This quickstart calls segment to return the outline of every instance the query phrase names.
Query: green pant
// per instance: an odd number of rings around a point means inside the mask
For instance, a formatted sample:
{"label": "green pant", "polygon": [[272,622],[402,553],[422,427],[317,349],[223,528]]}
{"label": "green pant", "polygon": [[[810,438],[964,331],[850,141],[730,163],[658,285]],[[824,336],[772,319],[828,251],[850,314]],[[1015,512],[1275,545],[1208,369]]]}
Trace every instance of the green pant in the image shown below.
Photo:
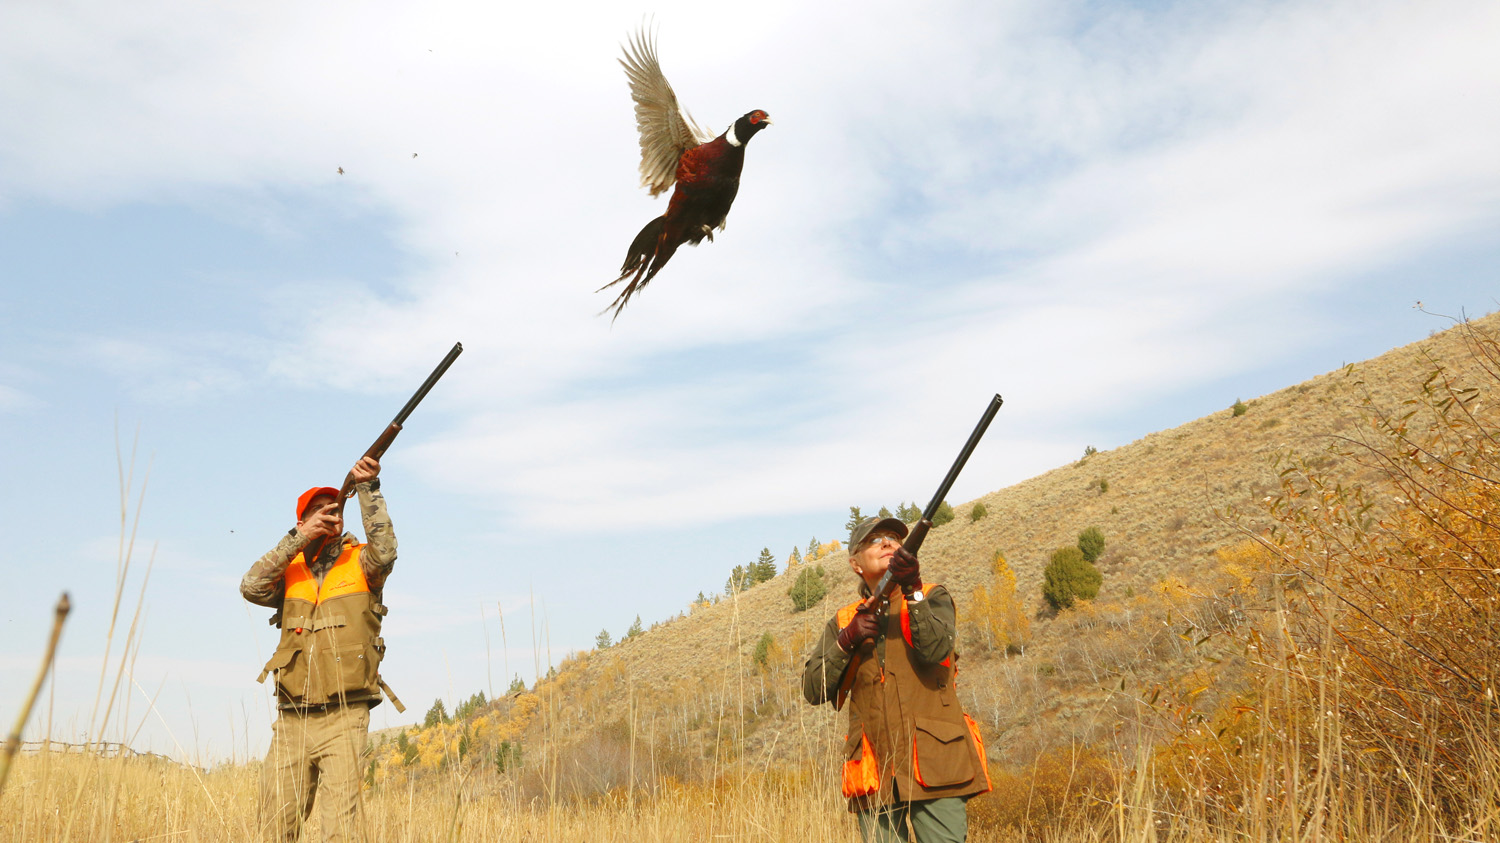
{"label": "green pant", "polygon": [[[966,840],[967,828],[966,800],[958,796],[915,802],[898,801],[857,814],[861,834],[866,843],[960,843]],[[906,829],[909,821],[911,833]]]}
{"label": "green pant", "polygon": [[323,840],[329,843],[366,840],[362,825],[360,760],[368,739],[369,707],[363,702],[311,712],[282,711],[273,726],[273,738],[262,770],[259,826],[266,843],[293,843],[299,839],[316,797]]}

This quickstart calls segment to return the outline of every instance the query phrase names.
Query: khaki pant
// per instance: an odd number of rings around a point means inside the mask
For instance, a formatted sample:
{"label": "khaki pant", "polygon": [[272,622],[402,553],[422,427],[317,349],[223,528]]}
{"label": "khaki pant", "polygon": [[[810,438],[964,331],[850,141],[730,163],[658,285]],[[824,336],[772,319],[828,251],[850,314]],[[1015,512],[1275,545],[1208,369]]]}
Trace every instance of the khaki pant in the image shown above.
{"label": "khaki pant", "polygon": [[263,839],[269,843],[296,843],[317,799],[323,840],[329,843],[364,842],[361,807],[361,757],[367,742],[370,709],[364,702],[304,713],[283,710],[273,726],[273,737],[262,771],[259,821]]}

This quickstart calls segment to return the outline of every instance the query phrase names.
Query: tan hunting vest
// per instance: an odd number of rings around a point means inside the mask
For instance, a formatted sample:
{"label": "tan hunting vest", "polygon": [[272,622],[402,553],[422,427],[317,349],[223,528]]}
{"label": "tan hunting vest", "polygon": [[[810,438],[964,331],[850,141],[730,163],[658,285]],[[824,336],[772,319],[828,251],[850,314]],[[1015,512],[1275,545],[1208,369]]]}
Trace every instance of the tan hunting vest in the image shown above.
{"label": "tan hunting vest", "polygon": [[[976,724],[962,711],[956,694],[951,656],[938,666],[919,663],[911,646],[911,631],[907,603],[899,591],[892,594],[890,608],[885,617],[885,636],[859,664],[849,695],[850,724],[846,739],[842,795],[851,798],[851,810],[862,809],[870,798],[880,802],[891,800],[893,781],[903,802],[974,795],[991,790],[983,743]],[[852,621],[860,600],[839,610],[835,620],[841,630]],[[922,590],[929,593],[938,586],[923,583]]]}
{"label": "tan hunting vest", "polygon": [[281,608],[270,622],[281,629],[280,645],[264,668],[258,682],[274,672],[278,699],[283,707],[319,707],[359,702],[374,706],[380,702],[383,685],[378,670],[385,646],[380,636],[381,620],[387,610],[369,588],[359,557],[365,545],[348,541],[319,587],[301,552],[292,560],[285,572],[285,594]]}

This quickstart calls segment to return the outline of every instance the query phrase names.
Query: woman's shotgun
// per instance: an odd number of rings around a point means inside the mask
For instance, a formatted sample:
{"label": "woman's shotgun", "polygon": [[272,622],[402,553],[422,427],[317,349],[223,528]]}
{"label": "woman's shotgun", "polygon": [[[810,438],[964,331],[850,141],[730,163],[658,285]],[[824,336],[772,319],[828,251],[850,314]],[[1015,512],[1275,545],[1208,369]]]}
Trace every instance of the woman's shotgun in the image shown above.
{"label": "woman's shotgun", "polygon": [[[912,526],[902,545],[904,549],[916,555],[933,525],[932,520],[957,477],[1003,403],[1002,397],[997,393],[988,404],[984,413],[917,523]],[[860,613],[874,613],[877,618],[883,616],[888,606],[890,594],[897,588],[888,569],[878,582],[872,593],[856,610]],[[858,665],[862,659],[860,647],[856,647],[840,679],[839,688],[835,701],[835,709],[841,709],[855,678]],[[856,552],[851,546],[849,553]]]}
{"label": "woman's shotgun", "polygon": [[[453,347],[406,404],[365,453],[364,456],[380,460],[403,427],[405,421],[463,351],[462,343],[456,343]],[[352,470],[343,481],[336,503],[336,512],[342,517],[345,501],[354,495],[355,480]],[[305,558],[314,559],[322,549],[322,542]]]}

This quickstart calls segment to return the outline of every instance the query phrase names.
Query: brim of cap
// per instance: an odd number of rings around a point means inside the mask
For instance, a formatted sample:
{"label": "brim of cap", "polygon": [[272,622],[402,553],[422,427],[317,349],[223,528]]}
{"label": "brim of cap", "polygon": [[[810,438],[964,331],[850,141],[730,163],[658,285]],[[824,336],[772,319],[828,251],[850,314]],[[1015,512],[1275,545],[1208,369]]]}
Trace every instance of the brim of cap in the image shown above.
{"label": "brim of cap", "polygon": [[299,497],[298,502],[297,518],[300,521],[303,517],[312,499],[320,495],[325,495],[337,499],[340,493],[339,489],[331,487],[316,487],[306,491]]}
{"label": "brim of cap", "polygon": [[886,530],[896,533],[903,539],[909,534],[909,527],[898,518],[890,517],[879,520],[868,528],[851,537],[851,550],[866,539],[870,535],[877,531]]}

